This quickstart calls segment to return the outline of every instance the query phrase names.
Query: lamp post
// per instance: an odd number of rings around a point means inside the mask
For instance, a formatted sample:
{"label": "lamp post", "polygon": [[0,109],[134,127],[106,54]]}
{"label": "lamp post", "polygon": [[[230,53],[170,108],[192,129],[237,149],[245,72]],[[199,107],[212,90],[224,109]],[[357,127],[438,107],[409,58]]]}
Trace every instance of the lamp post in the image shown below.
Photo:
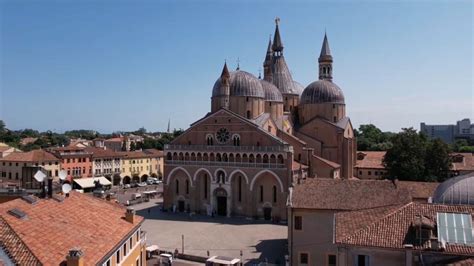
{"label": "lamp post", "polygon": [[244,251],[240,250],[240,255],[241,265],[243,266],[244,265],[243,262],[243,252]]}

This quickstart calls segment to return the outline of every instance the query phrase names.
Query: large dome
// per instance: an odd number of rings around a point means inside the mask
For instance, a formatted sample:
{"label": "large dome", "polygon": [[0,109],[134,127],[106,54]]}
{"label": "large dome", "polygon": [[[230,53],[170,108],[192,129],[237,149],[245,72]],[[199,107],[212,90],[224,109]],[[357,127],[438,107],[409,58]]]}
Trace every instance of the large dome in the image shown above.
{"label": "large dome", "polygon": [[343,93],[341,89],[334,83],[330,81],[324,80],[319,80],[312,83],[306,87],[302,94],[300,102],[303,104],[331,103],[345,104],[345,102]]}
{"label": "large dome", "polygon": [[264,91],[265,97],[265,101],[279,102],[283,102],[283,98],[281,93],[276,86],[269,82],[265,80],[260,80],[262,86]]}
{"label": "large dome", "polygon": [[[253,75],[244,71],[239,70],[230,72],[230,96],[237,96],[252,97],[263,98],[265,97],[263,88],[260,82],[260,80]],[[221,78],[219,78],[215,83],[213,89],[212,96],[220,96]]]}
{"label": "large dome", "polygon": [[433,198],[433,203],[448,204],[474,205],[474,172],[469,174],[463,175],[451,178],[447,180],[439,185],[434,193]]}

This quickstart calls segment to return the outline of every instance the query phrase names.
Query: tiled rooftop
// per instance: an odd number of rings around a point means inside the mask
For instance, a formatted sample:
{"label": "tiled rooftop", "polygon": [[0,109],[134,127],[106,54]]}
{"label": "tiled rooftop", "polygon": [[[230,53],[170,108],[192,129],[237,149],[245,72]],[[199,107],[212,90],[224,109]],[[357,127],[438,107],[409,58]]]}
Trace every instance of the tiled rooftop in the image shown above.
{"label": "tiled rooftop", "polygon": [[[384,151],[361,151],[357,153],[356,168],[364,168],[379,169],[383,169],[385,168],[382,163],[384,157],[386,152]],[[359,159],[359,158],[364,158],[360,160]]]}
{"label": "tiled rooftop", "polygon": [[385,180],[351,180],[337,179],[315,178],[308,178],[301,183],[295,186],[292,193],[291,203],[294,208],[315,209],[348,210],[359,210],[384,206],[397,205],[410,202],[412,198],[410,191],[407,188],[398,186],[391,181]]}
{"label": "tiled rooftop", "polygon": [[[94,265],[117,245],[143,221],[143,217],[137,216],[133,225],[123,218],[126,210],[117,204],[73,191],[68,198],[61,202],[51,199],[42,199],[34,205],[28,203],[22,199],[18,199],[0,204],[0,216],[21,240],[44,265],[57,265],[64,261],[69,250],[78,246],[84,253],[84,265]],[[7,213],[9,209],[17,208],[27,214],[27,219],[19,219]],[[21,258],[21,252],[16,257]]]}
{"label": "tiled rooftop", "polygon": [[[436,221],[436,215],[438,212],[459,213],[466,213],[474,217],[474,206],[462,205],[443,205],[413,202],[396,208],[389,207],[371,210],[348,212],[341,212],[336,214],[336,243],[350,245],[381,248],[404,249],[404,244],[409,244],[413,245],[414,249],[429,249],[428,240],[420,245],[416,238],[413,227],[413,223],[421,216],[426,218],[432,221]],[[463,255],[470,255],[474,254],[474,246],[447,243],[446,249],[443,253]]]}
{"label": "tiled rooftop", "polygon": [[22,162],[59,162],[59,159],[52,154],[44,150],[40,149],[36,150],[34,150],[27,152],[14,152],[6,156],[7,157],[0,158],[0,161]]}

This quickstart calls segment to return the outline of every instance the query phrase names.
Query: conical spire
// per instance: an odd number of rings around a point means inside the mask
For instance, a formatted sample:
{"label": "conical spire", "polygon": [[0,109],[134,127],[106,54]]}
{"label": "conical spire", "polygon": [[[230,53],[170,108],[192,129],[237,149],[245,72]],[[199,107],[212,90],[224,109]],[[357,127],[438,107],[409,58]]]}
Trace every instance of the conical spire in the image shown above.
{"label": "conical spire", "polygon": [[228,70],[226,62],[225,62],[221,75],[222,78],[230,78],[230,74]]}
{"label": "conical spire", "polygon": [[272,55],[273,49],[272,51],[272,47],[271,34],[270,37],[268,45],[266,54],[264,64],[264,66],[269,66],[271,63]]}
{"label": "conical spire", "polygon": [[283,46],[280,35],[279,30],[279,23],[280,19],[277,17],[275,20],[276,25],[274,37],[272,49],[275,52],[282,52],[284,47]]}
{"label": "conical spire", "polygon": [[327,37],[327,34],[325,33],[323,44],[321,50],[320,57],[331,57],[331,53]]}

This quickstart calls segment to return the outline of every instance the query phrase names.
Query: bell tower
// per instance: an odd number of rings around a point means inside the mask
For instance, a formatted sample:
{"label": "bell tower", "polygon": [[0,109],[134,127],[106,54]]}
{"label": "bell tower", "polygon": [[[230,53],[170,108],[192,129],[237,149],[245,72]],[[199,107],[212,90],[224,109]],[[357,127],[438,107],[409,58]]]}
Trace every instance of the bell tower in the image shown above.
{"label": "bell tower", "polygon": [[329,46],[329,45],[326,33],[325,34],[323,44],[322,46],[320,55],[318,60],[319,64],[319,79],[322,80],[327,80],[332,82],[332,77],[333,65],[332,67],[333,60]]}

